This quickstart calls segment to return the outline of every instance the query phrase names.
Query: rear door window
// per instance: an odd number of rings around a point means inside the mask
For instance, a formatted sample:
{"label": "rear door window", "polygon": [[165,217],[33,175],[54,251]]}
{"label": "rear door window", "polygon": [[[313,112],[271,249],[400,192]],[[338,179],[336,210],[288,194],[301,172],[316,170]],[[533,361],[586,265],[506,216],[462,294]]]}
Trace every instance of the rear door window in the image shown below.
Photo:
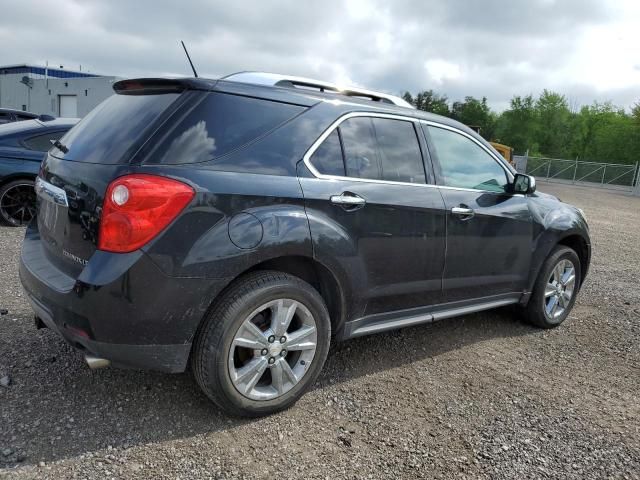
{"label": "rear door window", "polygon": [[322,175],[345,176],[345,169],[341,144],[338,128],[329,135],[317,149],[311,157],[311,161],[313,165]]}
{"label": "rear door window", "polygon": [[418,138],[413,122],[408,121],[374,117],[354,117],[346,120],[324,140],[310,158],[311,163],[320,174],[407,183],[426,184],[426,178],[423,160]]}
{"label": "rear door window", "polygon": [[204,99],[164,134],[160,134],[158,144],[150,158],[148,163],[177,164],[199,163],[213,160],[247,144],[267,133],[305,110],[305,107],[272,101],[216,92],[206,94]]}
{"label": "rear door window", "polygon": [[381,176],[383,180],[410,183],[426,183],[425,171],[416,131],[412,122],[380,118],[373,118],[373,122],[379,150],[381,166]]}
{"label": "rear door window", "polygon": [[354,117],[346,120],[340,124],[340,131],[342,136],[344,149],[346,176],[367,179],[382,179],[376,139],[371,117]]}

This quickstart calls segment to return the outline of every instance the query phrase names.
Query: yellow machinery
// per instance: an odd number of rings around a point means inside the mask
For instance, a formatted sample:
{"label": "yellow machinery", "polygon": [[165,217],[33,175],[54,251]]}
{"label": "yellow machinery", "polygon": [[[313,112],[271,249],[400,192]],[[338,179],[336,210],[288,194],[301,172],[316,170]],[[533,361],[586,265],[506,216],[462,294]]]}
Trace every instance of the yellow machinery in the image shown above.
{"label": "yellow machinery", "polygon": [[514,165],[513,158],[513,149],[512,147],[495,142],[489,142],[510,164]]}
{"label": "yellow machinery", "polygon": [[[488,143],[490,143],[509,163],[515,167],[515,164],[513,160],[513,148],[509,146],[492,141]],[[474,125],[469,125],[469,127],[477,133],[480,134],[480,126]]]}

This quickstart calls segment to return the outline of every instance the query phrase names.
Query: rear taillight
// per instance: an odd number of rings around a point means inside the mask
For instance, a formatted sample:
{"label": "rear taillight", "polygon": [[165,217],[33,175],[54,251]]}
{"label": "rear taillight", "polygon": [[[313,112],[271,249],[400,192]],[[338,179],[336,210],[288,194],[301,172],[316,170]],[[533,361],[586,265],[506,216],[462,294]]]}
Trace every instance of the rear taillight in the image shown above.
{"label": "rear taillight", "polygon": [[181,182],[164,177],[145,174],[131,174],[116,179],[107,187],[101,216],[98,243],[98,249],[106,251],[121,253],[130,252],[139,248],[152,239],[177,217],[177,216],[193,198],[195,193],[191,187]]}

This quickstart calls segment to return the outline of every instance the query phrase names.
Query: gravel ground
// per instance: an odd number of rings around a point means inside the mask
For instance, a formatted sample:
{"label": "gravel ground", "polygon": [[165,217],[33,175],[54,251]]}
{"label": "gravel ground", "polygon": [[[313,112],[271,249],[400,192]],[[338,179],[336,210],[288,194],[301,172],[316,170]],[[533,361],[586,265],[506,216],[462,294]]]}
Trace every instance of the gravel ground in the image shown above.
{"label": "gravel ground", "polygon": [[0,317],[0,478],[339,478],[640,478],[640,199],[606,191],[546,184],[540,188],[585,209],[592,229],[594,253],[590,275],[568,322],[553,331],[540,331],[519,321],[510,308],[345,342],[333,348],[318,384],[294,407],[283,413],[255,421],[224,417],[198,390],[189,374],[171,375],[110,369],[89,371],[80,356],[49,330],[36,331],[18,281],[16,262],[23,233],[21,229],[0,228],[0,307],[9,311]]}

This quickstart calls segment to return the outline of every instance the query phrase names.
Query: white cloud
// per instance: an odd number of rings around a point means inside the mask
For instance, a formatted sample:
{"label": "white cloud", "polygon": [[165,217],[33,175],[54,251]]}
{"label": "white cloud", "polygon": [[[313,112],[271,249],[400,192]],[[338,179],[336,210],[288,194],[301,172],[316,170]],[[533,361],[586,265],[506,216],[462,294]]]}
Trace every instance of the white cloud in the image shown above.
{"label": "white cloud", "polygon": [[442,84],[444,80],[458,80],[461,76],[461,70],[459,65],[442,59],[433,59],[425,61],[425,68],[433,81],[440,85]]}
{"label": "white cloud", "polygon": [[189,75],[189,68],[178,41],[186,41],[199,73],[215,76],[242,70],[265,70],[355,84],[394,93],[432,88],[456,101],[467,95],[486,96],[493,107],[503,108],[514,94],[538,93],[545,88],[553,88],[580,103],[607,100],[626,107],[640,99],[640,29],[640,2],[633,0],[606,2],[599,0],[500,0],[432,2],[421,0],[310,0],[304,1],[285,0],[229,2],[225,0],[196,0],[180,3],[156,0],[95,0],[91,2],[23,0],[4,4],[0,21],[0,64],[45,62],[122,76],[150,76],[173,72]]}

